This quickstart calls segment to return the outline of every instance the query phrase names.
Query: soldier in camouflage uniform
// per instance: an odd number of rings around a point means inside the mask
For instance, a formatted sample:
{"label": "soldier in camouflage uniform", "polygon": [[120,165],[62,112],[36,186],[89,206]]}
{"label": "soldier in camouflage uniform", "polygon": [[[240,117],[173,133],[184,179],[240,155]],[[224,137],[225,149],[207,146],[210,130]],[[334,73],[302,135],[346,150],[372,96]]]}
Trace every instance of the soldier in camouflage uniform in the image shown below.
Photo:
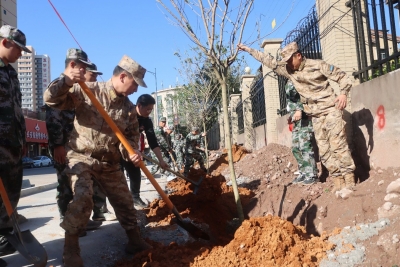
{"label": "soldier in camouflage uniform", "polygon": [[289,123],[295,123],[292,132],[292,152],[298,163],[300,173],[296,179],[294,179],[293,184],[301,183],[308,185],[315,183],[317,179],[318,172],[315,160],[314,152],[312,144],[313,132],[312,121],[310,117],[306,115],[303,111],[304,110],[303,105],[300,101],[300,96],[289,79],[285,87],[287,102],[287,107],[289,114]]}
{"label": "soldier in camouflage uniform", "polygon": [[[23,115],[21,106],[22,96],[17,71],[9,64],[16,62],[21,55],[23,51],[30,53],[32,52],[25,47],[26,43],[25,35],[19,30],[9,25],[5,25],[0,28],[0,128],[0,175],[12,207],[15,211],[20,198],[23,174],[22,158],[26,151],[26,141],[25,137],[26,129],[25,120]],[[15,248],[8,242],[2,234],[12,231],[8,224],[9,220],[5,207],[0,197],[0,256],[2,256],[15,252]],[[8,266],[4,260],[0,259],[0,266]]]}
{"label": "soldier in camouflage uniform", "polygon": [[191,167],[194,163],[194,159],[195,160],[199,163],[201,169],[205,172],[207,172],[207,170],[204,165],[204,160],[200,153],[205,150],[204,149],[204,145],[202,141],[202,138],[199,132],[199,128],[197,127],[192,127],[192,131],[186,136],[185,143],[185,161],[184,176],[187,177]]}
{"label": "soldier in camouflage uniform", "polygon": [[[302,55],[298,48],[297,43],[293,42],[283,48],[280,54],[282,58],[279,62],[271,54],[266,54],[241,44],[237,45],[239,49],[250,53],[253,57],[278,74],[290,79],[301,97],[305,113],[311,116],[316,140],[319,150],[322,162],[334,178],[334,187],[333,192],[345,188],[352,189],[355,185],[354,174],[355,166],[348,146],[344,127],[345,123],[342,117],[343,111],[347,104],[347,96],[352,86],[352,84],[347,74],[335,66],[327,63],[321,60],[308,59]],[[330,82],[334,81],[339,85],[340,91],[340,95],[336,97]]]}
{"label": "soldier in camouflage uniform", "polygon": [[176,133],[175,136],[174,147],[173,149],[176,155],[176,162],[178,166],[178,170],[180,171],[183,168],[184,164],[184,158],[185,154],[184,150],[185,146],[185,141],[182,137],[182,134]]}
{"label": "soldier in camouflage uniform", "polygon": [[[155,129],[154,130],[161,153],[164,162],[168,163],[172,162],[169,154],[172,150],[168,135],[164,130],[164,128],[166,124],[166,117],[161,117],[160,119],[159,126]],[[158,171],[160,167],[158,165],[154,165],[151,170],[151,173],[154,174]],[[161,169],[161,174],[170,175],[170,173],[165,171],[164,169]],[[156,158],[156,156],[152,150],[151,153],[152,158]]]}
{"label": "soldier in camouflage uniform", "polygon": [[[63,219],[69,203],[73,198],[73,194],[69,184],[68,178],[63,172],[66,166],[66,158],[65,146],[68,141],[69,134],[73,129],[73,123],[75,116],[75,110],[62,110],[51,108],[45,104],[46,112],[46,127],[48,131],[49,139],[49,151],[55,161],[54,168],[56,169],[58,182],[56,199],[60,215],[61,222]],[[110,218],[107,220],[115,220],[116,218],[113,214],[109,214],[106,204],[106,199],[105,195],[101,190],[96,183],[94,183],[93,190],[94,213],[93,218],[100,222],[96,222],[89,220],[85,230],[93,230],[97,228],[101,225],[102,218]],[[85,52],[78,49],[69,49],[75,51],[75,54],[70,51],[67,53],[66,64],[67,68],[71,61],[73,65],[80,63],[87,64],[87,56]],[[88,81],[92,82],[96,81],[97,74],[93,75],[89,70],[97,67],[93,64],[95,66],[88,65],[85,77]],[[53,83],[58,81],[64,76],[62,75],[51,83]],[[86,236],[86,231],[83,231],[79,236]]]}
{"label": "soldier in camouflage uniform", "polygon": [[97,181],[106,194],[121,225],[125,230],[129,240],[125,250],[132,254],[152,247],[141,238],[137,224],[136,211],[133,204],[133,199],[128,187],[126,179],[120,167],[121,155],[126,160],[131,160],[135,165],[139,165],[142,156],[138,150],[139,130],[136,111],[128,96],[137,91],[139,85],[147,87],[143,80],[146,70],[125,54],[114,69],[112,78],[106,82],[95,82],[86,84],[127,139],[131,146],[136,150],[136,154],[130,156],[119,141],[116,135],[97,110],[77,82],[84,82],[85,64],[80,64],[65,71],[61,79],[49,85],[44,94],[45,103],[50,107],[66,110],[75,109],[74,127],[66,147],[67,153],[67,166],[64,171],[68,176],[73,193],[73,201],[69,204],[63,221],[60,226],[65,229],[65,239],[63,261],[65,267],[82,267],[83,263],[80,253],[78,234],[85,228],[93,208],[93,180]]}

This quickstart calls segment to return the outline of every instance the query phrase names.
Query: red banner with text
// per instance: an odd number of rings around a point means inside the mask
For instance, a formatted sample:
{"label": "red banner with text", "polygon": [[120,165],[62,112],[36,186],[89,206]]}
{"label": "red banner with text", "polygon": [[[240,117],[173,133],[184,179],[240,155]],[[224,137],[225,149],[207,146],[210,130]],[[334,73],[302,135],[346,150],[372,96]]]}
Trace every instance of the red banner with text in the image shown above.
{"label": "red banner with text", "polygon": [[26,126],[26,142],[43,143],[48,143],[48,134],[45,121],[42,121],[29,118],[25,118]]}

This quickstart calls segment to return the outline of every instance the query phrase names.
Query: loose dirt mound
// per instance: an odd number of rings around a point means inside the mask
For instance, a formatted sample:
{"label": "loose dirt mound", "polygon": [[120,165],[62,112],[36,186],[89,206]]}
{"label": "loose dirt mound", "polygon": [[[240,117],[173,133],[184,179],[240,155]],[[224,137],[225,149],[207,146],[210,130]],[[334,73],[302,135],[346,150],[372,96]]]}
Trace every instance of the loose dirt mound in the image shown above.
{"label": "loose dirt mound", "polygon": [[253,218],[243,222],[242,226],[236,231],[234,238],[227,246],[213,248],[210,253],[206,251],[201,255],[195,258],[194,262],[191,266],[253,266],[317,266],[321,259],[325,257],[325,252],[334,246],[325,241],[326,237],[309,237],[306,233],[304,228],[295,226],[289,222],[284,221],[277,217],[268,216],[260,218]]}
{"label": "loose dirt mound", "polygon": [[[347,200],[337,199],[331,191],[332,180],[320,171],[323,182],[309,186],[295,185],[287,186],[295,177],[294,173],[297,169],[297,164],[289,148],[275,144],[271,144],[251,153],[238,146],[234,146],[235,170],[239,186],[240,196],[246,219],[242,226],[237,230],[231,222],[237,216],[237,212],[233,193],[225,178],[230,178],[226,151],[213,152],[211,158],[214,163],[210,168],[211,174],[203,179],[197,195],[193,195],[194,185],[178,179],[167,184],[174,192],[170,194],[170,198],[182,215],[191,219],[198,225],[208,224],[209,229],[205,228],[212,238],[210,242],[198,241],[181,247],[174,243],[166,247],[153,242],[154,249],[136,255],[131,261],[118,263],[116,267],[137,266],[155,266],[159,267],[182,266],[246,266],[250,267],[269,266],[317,266],[331,245],[326,242],[325,232],[331,232],[338,227],[354,226],[359,223],[373,222],[377,220],[376,210],[384,203],[386,185],[399,176],[400,170],[372,170],[367,181],[357,185],[355,193]],[[376,245],[383,242],[381,237],[373,237],[362,244],[368,253],[364,262],[377,266],[394,264],[393,260],[382,260],[380,256],[383,252],[387,259],[395,259],[398,254],[395,249],[384,251]],[[154,200],[147,212],[148,221],[162,225],[171,223],[173,216],[162,200]],[[394,218],[391,225],[383,230],[391,243],[398,230],[398,224]],[[200,170],[192,169],[189,177],[197,182],[205,173]]]}
{"label": "loose dirt mound", "polygon": [[150,267],[177,266],[210,267],[221,266],[238,267],[247,266],[251,267],[274,266],[317,266],[325,255],[325,251],[330,249],[334,246],[326,242],[326,237],[310,237],[302,227],[295,227],[290,222],[284,221],[277,217],[268,216],[260,218],[254,218],[245,221],[242,225],[236,232],[234,238],[228,245],[224,246],[209,247],[205,246],[201,247],[188,246],[182,247],[172,244],[167,247],[157,247],[149,252],[144,252],[136,255],[132,261],[124,263],[117,264],[116,267],[137,266]]}

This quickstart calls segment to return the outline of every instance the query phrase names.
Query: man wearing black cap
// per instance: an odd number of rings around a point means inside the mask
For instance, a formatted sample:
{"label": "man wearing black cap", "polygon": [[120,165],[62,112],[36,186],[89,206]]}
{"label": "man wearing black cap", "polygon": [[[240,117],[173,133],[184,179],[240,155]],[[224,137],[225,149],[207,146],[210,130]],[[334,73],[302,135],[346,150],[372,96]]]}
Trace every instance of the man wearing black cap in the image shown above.
{"label": "man wearing black cap", "polygon": [[86,82],[96,82],[97,80],[97,76],[100,75],[100,76],[104,74],[103,73],[97,70],[97,66],[93,63],[92,63],[86,67],[86,71],[85,76]]}
{"label": "man wearing black cap", "polygon": [[[25,137],[26,127],[21,105],[22,97],[17,73],[10,63],[15,63],[22,54],[22,50],[30,54],[32,52],[26,48],[26,39],[24,34],[18,29],[9,25],[5,25],[0,28],[0,132],[0,175],[12,207],[15,211],[20,197],[23,175],[22,157],[26,151],[26,141]],[[13,230],[9,226],[9,219],[5,207],[1,198],[0,199],[0,256],[2,256],[15,252],[15,248],[8,242],[2,234]],[[0,259],[0,267],[8,265],[4,260]]]}

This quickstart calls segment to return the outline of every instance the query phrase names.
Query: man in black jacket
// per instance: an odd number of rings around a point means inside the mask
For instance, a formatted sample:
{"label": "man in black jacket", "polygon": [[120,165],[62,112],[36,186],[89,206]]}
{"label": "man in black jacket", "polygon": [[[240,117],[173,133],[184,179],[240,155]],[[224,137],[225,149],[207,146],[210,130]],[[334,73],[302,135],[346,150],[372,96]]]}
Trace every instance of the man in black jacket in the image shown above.
{"label": "man in black jacket", "polygon": [[[168,164],[163,160],[161,152],[156,136],[154,132],[154,128],[153,123],[149,117],[149,116],[153,109],[155,104],[155,99],[151,95],[147,94],[142,94],[138,99],[135,107],[138,114],[139,130],[142,134],[143,130],[146,134],[147,139],[150,147],[153,151],[157,158],[162,168],[168,167]],[[133,196],[134,205],[138,207],[143,208],[147,207],[147,205],[140,197],[141,176],[140,167],[135,167],[133,163],[122,160],[122,165],[128,174],[130,181],[130,190]]]}

